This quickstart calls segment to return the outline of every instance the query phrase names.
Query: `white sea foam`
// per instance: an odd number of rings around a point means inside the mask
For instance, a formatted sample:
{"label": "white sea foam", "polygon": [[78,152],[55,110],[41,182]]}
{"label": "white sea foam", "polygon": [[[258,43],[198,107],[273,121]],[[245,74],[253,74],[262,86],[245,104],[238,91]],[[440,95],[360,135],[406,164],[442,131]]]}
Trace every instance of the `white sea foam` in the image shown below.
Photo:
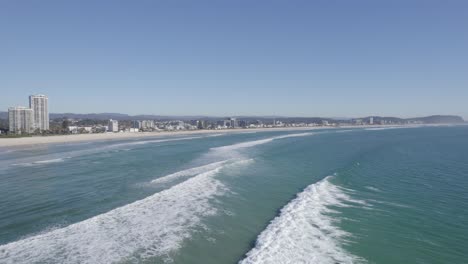
{"label": "white sea foam", "polygon": [[175,173],[164,176],[151,181],[151,183],[157,183],[155,184],[165,183],[181,178],[189,176],[192,176],[203,172],[204,171],[216,169],[222,167],[225,163],[229,161],[230,160],[226,160],[222,161],[216,162],[201,166],[179,171]]}
{"label": "white sea foam", "polygon": [[366,128],[363,130],[372,131],[378,131],[383,130],[396,129],[407,128],[405,127],[377,127],[375,128]]}
{"label": "white sea foam", "polygon": [[346,207],[352,204],[363,204],[364,202],[352,198],[348,195],[346,190],[335,185],[330,182],[330,176],[309,186],[281,210],[280,215],[273,220],[257,239],[255,247],[247,254],[245,259],[239,262],[243,264],[272,263],[353,263],[364,261],[341,248],[349,234],[334,225],[339,221],[338,212],[330,208],[331,206],[338,207]]}
{"label": "white sea foam", "polygon": [[224,168],[248,164],[252,159],[245,160],[221,161],[171,174],[160,179],[170,180],[187,175],[193,177],[168,189],[138,201],[115,209],[108,212],[63,228],[57,229],[24,239],[0,246],[0,263],[108,263],[126,260],[132,262],[156,256],[163,256],[179,248],[183,240],[188,238],[194,227],[201,226],[201,218],[217,213],[215,209],[210,205],[210,200],[225,193],[227,189],[221,182],[213,177]]}
{"label": "white sea foam", "polygon": [[273,138],[275,139],[280,139],[294,137],[300,137],[314,135],[315,133],[310,132],[306,132],[304,133],[288,134],[280,136],[277,136]]}
{"label": "white sea foam", "polygon": [[215,137],[227,135],[224,133],[219,133],[217,134],[210,134],[205,137]]}
{"label": "white sea foam", "polygon": [[221,134],[213,134],[201,136],[184,137],[174,138],[159,139],[145,140],[141,140],[129,142],[114,144],[107,146],[108,147],[112,148],[124,146],[133,145],[141,145],[155,143],[159,143],[177,141],[207,138],[212,137],[216,137],[224,135],[224,134],[219,133]]}
{"label": "white sea foam", "polygon": [[[165,255],[179,248],[183,240],[189,237],[192,229],[200,225],[203,217],[215,214],[216,210],[210,205],[210,200],[225,193],[226,187],[213,176],[223,169],[223,161],[216,164],[194,169],[199,174],[168,189],[143,199],[69,226],[0,246],[0,263],[108,263],[126,260],[131,262],[155,256]],[[231,164],[239,163],[245,161],[238,161]]]}
{"label": "white sea foam", "polygon": [[227,150],[236,150],[244,148],[252,147],[254,146],[263,144],[268,143],[275,140],[294,137],[300,137],[312,135],[315,133],[307,132],[309,133],[286,134],[288,135],[277,136],[264,139],[257,140],[244,142],[231,145],[213,148],[211,149],[214,150],[222,151]]}
{"label": "white sea foam", "polygon": [[174,173],[155,179],[150,182],[153,184],[159,184],[171,182],[175,180],[188,177],[193,176],[208,170],[212,170],[220,168],[229,168],[234,167],[240,165],[246,165],[254,161],[251,159],[242,159],[240,160],[232,159],[225,160],[211,163],[205,165],[184,170]]}
{"label": "white sea foam", "polygon": [[233,167],[242,165],[246,165],[251,163],[255,160],[253,159],[242,159],[244,160],[239,160],[234,162],[227,165],[227,167]]}
{"label": "white sea foam", "polygon": [[372,199],[367,200],[372,203],[382,204],[396,207],[407,208],[412,208],[411,206],[403,204],[392,202],[383,201]]}
{"label": "white sea foam", "polygon": [[166,142],[177,141],[186,140],[204,138],[202,137],[183,137],[179,138],[174,138],[162,139],[146,140],[142,140],[127,142],[114,144],[106,146],[108,148],[114,148],[124,146],[137,145],[141,145],[153,143],[159,143]]}
{"label": "white sea foam", "polygon": [[[127,146],[142,145],[154,143],[161,143],[166,142],[187,140],[203,138],[205,137],[180,137],[178,138],[157,139],[149,140],[144,140],[134,141],[119,143],[112,144],[79,150],[66,152],[61,154],[62,156],[67,154],[68,158],[75,157],[109,151],[114,151],[118,152],[132,150]],[[50,163],[62,162],[65,160],[61,158],[54,158],[58,155],[44,155],[38,157],[16,160],[17,163],[10,165],[15,166],[31,166]],[[33,159],[38,159],[41,158],[45,159],[36,161]],[[126,147],[128,148],[121,148]]]}
{"label": "white sea foam", "polygon": [[67,159],[69,159],[72,157],[66,157],[64,158],[60,158],[44,160],[34,161],[35,162],[20,163],[12,164],[12,166],[22,166],[26,167],[29,166],[40,165],[52,163],[56,163],[63,162]]}
{"label": "white sea foam", "polygon": [[375,187],[371,186],[366,186],[365,188],[372,191],[377,192],[383,192],[381,190]]}
{"label": "white sea foam", "polygon": [[42,164],[53,163],[62,162],[66,160],[64,159],[68,159],[71,157],[67,157],[65,158],[60,158],[47,160],[37,161],[32,163],[37,164]]}

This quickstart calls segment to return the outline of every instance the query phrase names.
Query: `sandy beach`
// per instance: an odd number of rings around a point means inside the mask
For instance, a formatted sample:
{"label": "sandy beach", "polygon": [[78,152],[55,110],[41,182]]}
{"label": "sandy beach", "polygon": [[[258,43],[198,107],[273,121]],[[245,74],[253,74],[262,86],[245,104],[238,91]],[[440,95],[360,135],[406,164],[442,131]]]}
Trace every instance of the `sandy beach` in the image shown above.
{"label": "sandy beach", "polygon": [[95,141],[120,140],[138,138],[152,137],[177,136],[199,134],[239,133],[246,133],[270,131],[296,131],[313,130],[332,129],[371,128],[387,128],[408,127],[431,126],[439,126],[437,125],[361,125],[357,126],[345,126],[335,127],[329,126],[307,127],[287,127],[265,128],[233,129],[207,130],[175,131],[147,132],[127,133],[129,132],[109,133],[85,134],[61,135],[24,137],[20,138],[0,138],[0,147],[32,146],[36,145],[60,143],[86,142]]}
{"label": "sandy beach", "polygon": [[232,133],[254,132],[271,131],[282,131],[305,130],[311,130],[331,128],[334,127],[289,127],[287,128],[269,128],[247,129],[234,129],[212,130],[175,131],[170,132],[166,131],[162,132],[149,132],[127,133],[110,133],[88,134],[61,135],[45,136],[39,136],[15,138],[0,138],[0,147],[30,146],[35,145],[61,143],[86,142],[93,141],[116,140],[150,137],[175,136],[180,135],[203,134]]}

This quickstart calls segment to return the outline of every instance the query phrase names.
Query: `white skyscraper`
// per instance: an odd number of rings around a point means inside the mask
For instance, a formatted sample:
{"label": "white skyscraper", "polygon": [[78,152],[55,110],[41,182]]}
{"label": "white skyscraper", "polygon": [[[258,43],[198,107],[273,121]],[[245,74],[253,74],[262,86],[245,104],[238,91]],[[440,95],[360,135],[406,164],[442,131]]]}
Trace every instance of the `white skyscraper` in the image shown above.
{"label": "white skyscraper", "polygon": [[24,107],[11,107],[8,109],[9,115],[9,128],[10,132],[19,134],[24,133],[30,133],[34,131],[33,118],[33,113],[32,109]]}
{"label": "white skyscraper", "polygon": [[34,130],[37,129],[41,130],[41,131],[50,129],[49,128],[49,117],[48,104],[48,100],[47,96],[43,95],[31,95],[29,98],[30,108],[31,108],[33,112],[33,116]]}

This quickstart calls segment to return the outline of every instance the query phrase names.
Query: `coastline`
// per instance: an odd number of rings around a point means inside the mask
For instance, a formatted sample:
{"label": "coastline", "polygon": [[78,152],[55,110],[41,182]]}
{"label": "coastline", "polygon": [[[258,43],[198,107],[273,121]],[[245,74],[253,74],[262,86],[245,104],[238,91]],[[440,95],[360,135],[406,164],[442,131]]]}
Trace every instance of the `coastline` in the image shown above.
{"label": "coastline", "polygon": [[84,134],[57,135],[47,136],[38,136],[14,138],[0,138],[0,147],[8,147],[42,145],[46,144],[63,143],[91,142],[94,141],[107,141],[118,140],[133,139],[149,137],[154,137],[173,136],[182,135],[205,134],[230,133],[276,131],[304,130],[323,129],[328,127],[289,127],[287,128],[267,128],[245,129],[232,129],[210,130],[197,130],[173,131],[151,132],[123,133],[106,133]]}
{"label": "coastline", "polygon": [[359,126],[347,126],[333,127],[329,126],[311,127],[289,127],[267,128],[237,129],[205,130],[175,131],[151,132],[123,133],[110,133],[88,134],[61,135],[45,136],[39,136],[15,138],[0,138],[0,148],[7,147],[12,147],[29,146],[49,144],[64,143],[89,142],[96,141],[105,141],[118,140],[133,139],[149,137],[157,137],[182,135],[205,134],[228,133],[256,132],[277,131],[295,131],[312,130],[335,129],[358,128],[368,128],[391,127],[413,127],[410,126],[365,125],[361,125]]}

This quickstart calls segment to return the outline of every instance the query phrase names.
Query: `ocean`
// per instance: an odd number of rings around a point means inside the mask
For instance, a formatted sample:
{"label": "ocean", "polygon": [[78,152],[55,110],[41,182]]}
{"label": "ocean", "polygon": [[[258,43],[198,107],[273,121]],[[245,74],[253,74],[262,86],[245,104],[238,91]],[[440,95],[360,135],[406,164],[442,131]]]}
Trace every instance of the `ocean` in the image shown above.
{"label": "ocean", "polygon": [[246,132],[146,138],[127,140],[40,145],[24,148],[0,148],[0,263],[200,263],[209,264],[234,263],[468,263],[468,126],[439,126],[435,127],[331,129],[318,130]]}

